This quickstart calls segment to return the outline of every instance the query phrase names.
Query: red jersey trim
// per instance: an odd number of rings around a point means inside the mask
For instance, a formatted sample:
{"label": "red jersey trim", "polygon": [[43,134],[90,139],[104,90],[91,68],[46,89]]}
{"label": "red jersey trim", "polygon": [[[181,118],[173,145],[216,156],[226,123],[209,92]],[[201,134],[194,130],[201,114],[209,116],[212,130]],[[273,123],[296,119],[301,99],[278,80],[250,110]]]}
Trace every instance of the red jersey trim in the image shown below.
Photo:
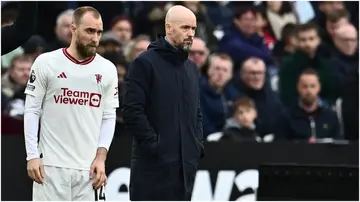
{"label": "red jersey trim", "polygon": [[95,56],[93,56],[83,61],[79,61],[73,57],[68,53],[66,48],[63,48],[62,50],[64,54],[68,59],[76,64],[85,65],[90,63],[94,60]]}

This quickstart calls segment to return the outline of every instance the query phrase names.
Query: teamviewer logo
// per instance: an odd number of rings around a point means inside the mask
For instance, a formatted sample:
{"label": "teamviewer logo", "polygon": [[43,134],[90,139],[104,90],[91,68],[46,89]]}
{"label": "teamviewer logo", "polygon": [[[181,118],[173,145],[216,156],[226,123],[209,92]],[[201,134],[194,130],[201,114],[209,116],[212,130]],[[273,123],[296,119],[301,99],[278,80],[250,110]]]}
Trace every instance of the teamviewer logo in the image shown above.
{"label": "teamviewer logo", "polygon": [[101,99],[102,95],[97,93],[91,93],[90,96],[89,101],[90,99],[89,106],[94,107],[99,107],[101,102]]}

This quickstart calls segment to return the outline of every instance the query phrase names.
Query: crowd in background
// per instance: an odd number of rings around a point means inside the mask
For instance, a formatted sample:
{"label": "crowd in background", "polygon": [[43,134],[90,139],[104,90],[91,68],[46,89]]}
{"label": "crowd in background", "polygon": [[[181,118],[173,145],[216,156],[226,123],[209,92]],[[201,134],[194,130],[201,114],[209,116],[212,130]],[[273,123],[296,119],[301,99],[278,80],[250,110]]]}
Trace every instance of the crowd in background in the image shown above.
{"label": "crowd in background", "polygon": [[[209,141],[245,141],[268,142],[280,140],[305,140],[311,142],[325,138],[353,140],[357,141],[359,124],[358,77],[359,60],[358,55],[358,2],[342,2],[338,1],[318,2],[299,1],[213,2],[188,1],[180,2],[67,2],[56,8],[56,18],[40,16],[40,34],[32,36],[27,43],[1,58],[2,73],[1,86],[2,117],[9,117],[22,120],[25,100],[24,91],[33,61],[42,53],[69,46],[71,38],[70,26],[75,6],[89,5],[99,10],[102,15],[105,29],[98,48],[98,53],[115,64],[118,72],[120,95],[124,92],[123,86],[129,64],[140,54],[146,50],[151,41],[155,40],[158,34],[164,34],[164,21],[167,10],[173,5],[180,4],[192,10],[197,18],[197,27],[189,58],[195,62],[199,69],[199,80],[200,98],[203,121],[204,138]],[[4,4],[2,8],[1,26],[12,24],[16,18],[16,7]],[[125,135],[120,108],[117,115],[117,127],[116,136]]]}

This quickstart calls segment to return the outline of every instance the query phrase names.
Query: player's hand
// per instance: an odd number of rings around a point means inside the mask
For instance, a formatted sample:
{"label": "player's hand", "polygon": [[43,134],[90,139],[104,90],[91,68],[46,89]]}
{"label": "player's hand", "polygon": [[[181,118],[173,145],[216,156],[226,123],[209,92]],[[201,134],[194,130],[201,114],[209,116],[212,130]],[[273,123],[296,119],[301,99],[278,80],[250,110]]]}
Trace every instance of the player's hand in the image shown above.
{"label": "player's hand", "polygon": [[90,178],[93,179],[93,185],[94,189],[98,189],[102,186],[106,184],[107,178],[105,172],[105,161],[101,159],[97,158],[96,158],[92,164],[90,168]]}
{"label": "player's hand", "polygon": [[36,159],[32,159],[27,162],[27,171],[30,178],[36,182],[40,184],[43,184],[44,182],[44,178],[45,174],[43,164],[42,166],[42,162],[40,158],[34,158]]}

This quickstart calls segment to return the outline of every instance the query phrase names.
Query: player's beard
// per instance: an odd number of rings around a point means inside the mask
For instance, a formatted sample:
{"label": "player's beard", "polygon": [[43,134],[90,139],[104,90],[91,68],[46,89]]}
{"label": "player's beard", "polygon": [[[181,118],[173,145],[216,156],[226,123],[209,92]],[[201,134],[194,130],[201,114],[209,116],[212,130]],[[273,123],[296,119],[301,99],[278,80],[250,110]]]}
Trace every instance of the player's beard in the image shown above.
{"label": "player's beard", "polygon": [[76,48],[78,52],[79,55],[83,58],[88,58],[96,55],[96,46],[97,48],[96,44],[85,44],[81,43],[78,39],[76,42]]}

